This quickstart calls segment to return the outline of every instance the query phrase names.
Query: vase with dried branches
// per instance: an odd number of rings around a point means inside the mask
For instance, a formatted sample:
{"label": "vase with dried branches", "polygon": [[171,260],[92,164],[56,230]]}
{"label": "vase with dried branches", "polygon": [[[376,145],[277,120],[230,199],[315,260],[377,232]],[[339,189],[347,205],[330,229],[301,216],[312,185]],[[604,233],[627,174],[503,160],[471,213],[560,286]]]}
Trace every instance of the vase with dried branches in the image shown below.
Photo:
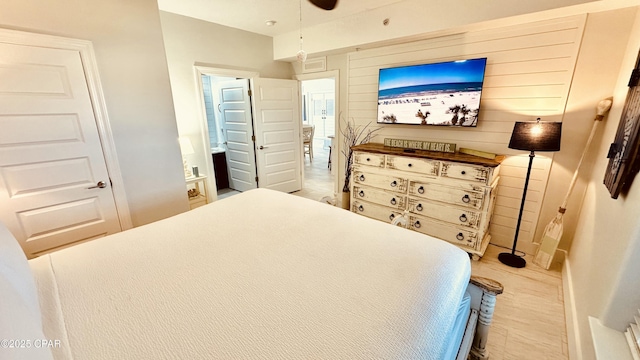
{"label": "vase with dried branches", "polygon": [[342,193],[342,208],[349,209],[350,205],[350,181],[353,162],[353,153],[352,146],[363,144],[370,142],[377,134],[374,134],[382,128],[373,129],[369,128],[370,122],[363,126],[361,125],[356,125],[352,119],[351,121],[347,121],[340,127],[343,143],[342,153],[345,157],[345,178]]}

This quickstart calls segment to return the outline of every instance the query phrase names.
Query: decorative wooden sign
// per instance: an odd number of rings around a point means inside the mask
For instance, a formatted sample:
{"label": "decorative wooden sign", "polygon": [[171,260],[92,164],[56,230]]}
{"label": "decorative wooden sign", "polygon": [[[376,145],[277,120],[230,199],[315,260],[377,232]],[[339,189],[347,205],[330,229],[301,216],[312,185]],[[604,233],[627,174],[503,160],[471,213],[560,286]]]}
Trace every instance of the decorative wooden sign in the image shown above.
{"label": "decorative wooden sign", "polygon": [[384,146],[397,147],[429,151],[452,153],[456,153],[456,144],[454,143],[435,142],[414,140],[384,138]]}
{"label": "decorative wooden sign", "polygon": [[612,196],[615,200],[624,188],[628,188],[639,168],[640,164],[638,160],[640,142],[640,56],[639,56],[629,82],[630,87],[614,141],[611,145],[608,154],[609,162],[605,173],[604,182]]}

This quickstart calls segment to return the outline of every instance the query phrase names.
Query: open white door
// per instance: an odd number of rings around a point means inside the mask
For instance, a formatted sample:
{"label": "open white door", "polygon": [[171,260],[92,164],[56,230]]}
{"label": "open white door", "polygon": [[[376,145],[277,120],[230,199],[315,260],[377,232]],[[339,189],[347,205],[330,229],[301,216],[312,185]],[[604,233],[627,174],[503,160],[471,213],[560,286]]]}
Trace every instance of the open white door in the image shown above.
{"label": "open white door", "polygon": [[1,43],[0,48],[0,145],[0,219],[18,239],[29,257],[45,251],[117,232],[121,229],[94,115],[81,58],[78,51]]}
{"label": "open white door", "polygon": [[326,139],[330,136],[335,136],[335,94],[332,92],[318,92],[316,93],[310,93],[310,102],[311,124],[315,125],[314,137],[317,138]]}
{"label": "open white door", "polygon": [[253,129],[248,79],[241,79],[215,83],[219,93],[219,112],[227,149],[226,153],[229,173],[229,187],[239,191],[246,191],[257,187],[254,143],[252,139]]}
{"label": "open white door", "polygon": [[254,109],[254,117],[256,142],[257,168],[259,187],[272,189],[284,192],[300,191],[302,182],[301,165],[301,123],[299,109],[299,89],[297,80],[254,78],[252,82]]}

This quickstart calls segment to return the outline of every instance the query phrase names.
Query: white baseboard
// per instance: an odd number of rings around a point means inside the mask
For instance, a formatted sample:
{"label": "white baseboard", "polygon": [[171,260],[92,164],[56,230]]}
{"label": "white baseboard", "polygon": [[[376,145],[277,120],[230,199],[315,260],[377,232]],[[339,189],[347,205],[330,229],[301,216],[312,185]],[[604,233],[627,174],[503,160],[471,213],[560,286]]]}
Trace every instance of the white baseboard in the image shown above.
{"label": "white baseboard", "polygon": [[628,343],[624,332],[618,331],[605,326],[601,323],[599,319],[589,316],[589,323],[594,346],[596,359],[633,360],[633,356],[629,348],[629,345],[634,346],[633,343]]}
{"label": "white baseboard", "polygon": [[562,271],[562,279],[563,289],[564,305],[568,347],[569,355],[569,360],[582,360],[583,356],[582,355],[579,328],[577,321],[577,316],[575,300],[575,296],[573,290],[572,276],[570,262],[566,252],[564,252],[564,259]]}

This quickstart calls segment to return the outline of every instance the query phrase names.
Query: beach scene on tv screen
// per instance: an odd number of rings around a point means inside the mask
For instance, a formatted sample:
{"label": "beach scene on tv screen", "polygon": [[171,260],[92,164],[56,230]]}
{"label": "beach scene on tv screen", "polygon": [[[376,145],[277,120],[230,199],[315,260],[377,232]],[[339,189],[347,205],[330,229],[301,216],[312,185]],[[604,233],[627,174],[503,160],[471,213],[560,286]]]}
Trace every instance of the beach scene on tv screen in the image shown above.
{"label": "beach scene on tv screen", "polygon": [[477,126],[486,59],[477,59],[381,69],[379,73],[378,114],[377,123],[384,123],[451,126]]}

